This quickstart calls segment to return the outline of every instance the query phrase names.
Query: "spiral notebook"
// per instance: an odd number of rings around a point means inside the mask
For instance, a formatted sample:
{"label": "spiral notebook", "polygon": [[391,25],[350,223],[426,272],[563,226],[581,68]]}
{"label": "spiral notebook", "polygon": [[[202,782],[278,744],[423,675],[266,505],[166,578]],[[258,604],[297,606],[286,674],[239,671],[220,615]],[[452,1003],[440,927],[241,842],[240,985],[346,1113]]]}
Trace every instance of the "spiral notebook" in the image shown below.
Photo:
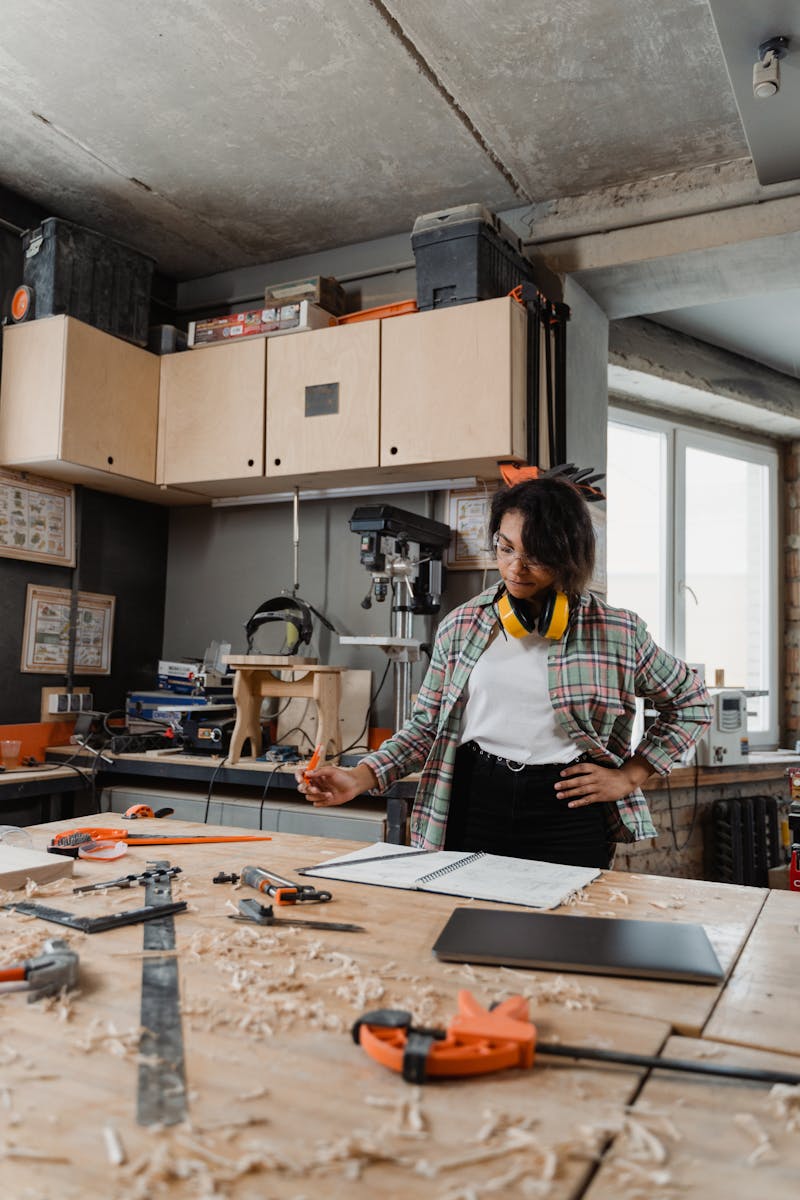
{"label": "spiral notebook", "polygon": [[376,842],[371,846],[301,870],[301,874],[324,878],[411,890],[417,890],[544,909],[555,907],[600,875],[599,869],[558,864],[493,855],[483,852],[427,851]]}

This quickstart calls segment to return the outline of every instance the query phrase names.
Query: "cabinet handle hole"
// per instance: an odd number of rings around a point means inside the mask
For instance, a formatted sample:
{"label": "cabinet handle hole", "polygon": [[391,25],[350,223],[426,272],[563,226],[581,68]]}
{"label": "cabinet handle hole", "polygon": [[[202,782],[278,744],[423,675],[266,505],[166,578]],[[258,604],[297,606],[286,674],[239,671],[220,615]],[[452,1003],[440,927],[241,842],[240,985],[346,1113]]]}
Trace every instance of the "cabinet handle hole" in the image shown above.
{"label": "cabinet handle hole", "polygon": [[395,455],[398,453],[398,449],[395,445],[390,448],[390,454]]}
{"label": "cabinet handle hole", "polygon": [[276,458],[275,460],[274,458],[274,465],[278,466],[281,465],[281,460],[280,458]]}
{"label": "cabinet handle hole", "polygon": [[108,456],[107,461],[109,465],[113,465],[114,460],[113,456]]}
{"label": "cabinet handle hole", "polygon": [[252,459],[247,459],[247,465],[251,468],[254,464],[254,460]]}

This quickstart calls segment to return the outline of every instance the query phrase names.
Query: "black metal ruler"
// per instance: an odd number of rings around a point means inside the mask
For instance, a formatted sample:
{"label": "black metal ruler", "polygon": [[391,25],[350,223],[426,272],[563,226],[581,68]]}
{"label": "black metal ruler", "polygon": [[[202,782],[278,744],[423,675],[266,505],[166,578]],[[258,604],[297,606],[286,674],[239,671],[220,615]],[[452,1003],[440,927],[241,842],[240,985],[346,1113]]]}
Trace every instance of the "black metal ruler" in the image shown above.
{"label": "black metal ruler", "polygon": [[[137,1120],[140,1125],[175,1124],[186,1119],[187,1107],[182,1024],[180,1008],[179,976],[173,915],[169,914],[147,922],[144,931],[144,951],[165,951],[163,956],[145,957],[142,964],[141,1021],[137,1107]],[[156,873],[146,884],[145,897],[147,905],[171,905],[171,876],[157,873],[169,871],[169,862],[159,861],[146,864]]]}

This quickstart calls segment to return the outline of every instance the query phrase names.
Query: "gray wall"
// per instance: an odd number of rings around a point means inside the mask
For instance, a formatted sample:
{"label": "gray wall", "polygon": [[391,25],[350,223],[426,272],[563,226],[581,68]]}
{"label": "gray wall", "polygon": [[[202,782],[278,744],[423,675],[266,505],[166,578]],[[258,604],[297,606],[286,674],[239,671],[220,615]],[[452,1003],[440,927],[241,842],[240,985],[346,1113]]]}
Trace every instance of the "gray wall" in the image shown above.
{"label": "gray wall", "polygon": [[[235,507],[173,509],[170,514],[164,642],[165,658],[198,657],[212,640],[232,642],[233,653],[246,651],[244,624],[261,602],[291,589],[293,582],[292,503],[286,501]],[[388,601],[366,610],[360,606],[370,587],[370,576],[359,560],[359,536],[349,530],[348,521],[357,505],[384,503],[446,521],[444,494],[411,493],[300,502],[299,595],[319,609],[342,635],[376,635],[392,633]],[[387,662],[382,650],[339,645],[337,638],[316,622],[314,652],[323,663],[371,670],[376,688]],[[451,572],[448,576],[442,615],[481,589],[483,575],[478,572]],[[372,724],[392,725],[391,670],[376,707]],[[413,634],[424,642],[433,639],[434,619],[415,617]],[[412,690],[417,690],[425,664],[418,664],[413,671]],[[266,638],[273,633],[267,625]]]}

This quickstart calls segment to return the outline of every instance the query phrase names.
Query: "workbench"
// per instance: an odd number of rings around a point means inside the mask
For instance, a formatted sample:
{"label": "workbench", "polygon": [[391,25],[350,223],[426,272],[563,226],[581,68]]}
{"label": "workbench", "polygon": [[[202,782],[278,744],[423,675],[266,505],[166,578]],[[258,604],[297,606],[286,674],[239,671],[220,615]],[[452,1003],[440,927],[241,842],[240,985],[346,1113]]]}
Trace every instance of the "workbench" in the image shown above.
{"label": "workbench", "polygon": [[14,769],[0,773],[0,824],[19,824],[21,815],[30,811],[32,802],[36,801],[40,820],[53,819],[67,815],[67,810],[72,811],[72,804],[76,794],[90,789],[91,782],[85,773],[70,767],[47,763],[39,769],[33,768]]}
{"label": "workbench", "polygon": [[[371,841],[384,840],[402,845],[407,842],[407,822],[416,786],[416,776],[396,783],[380,797],[366,795],[341,808],[315,808],[299,796],[295,774],[297,765],[243,759],[234,765],[216,756],[157,751],[117,754],[104,750],[99,762],[90,750],[76,754],[75,747],[52,747],[47,751],[48,762],[57,763],[68,757],[90,770],[104,806],[120,813],[136,802],[155,808],[169,805],[180,819],[203,820],[207,806],[210,820],[250,828]],[[360,756],[344,755],[344,765],[354,765]],[[210,789],[211,803],[206,805]]]}
{"label": "workbench", "polygon": [[[736,988],[439,963],[430,948],[459,899],[336,881],[331,904],[277,909],[277,914],[362,924],[364,933],[262,927],[227,920],[239,900],[257,893],[211,879],[254,862],[284,874],[355,848],[358,844],[277,833],[270,842],[132,848],[115,863],[76,861],[74,878],[50,885],[32,900],[94,916],[142,905],[142,888],[71,895],[72,886],[141,871],[154,858],[182,867],[171,892],[189,908],[174,917],[189,1119],[177,1125],[144,1126],[136,1123],[141,989],[144,925],[90,935],[11,912],[0,914],[5,961],[37,954],[47,938],[64,937],[80,956],[80,993],[26,1004],[22,994],[0,995],[4,1195],[71,1200],[195,1200],[203,1194],[242,1200],[450,1198],[482,1197],[617,1200],[631,1196],[703,1197],[723,1185],[727,1200],[781,1193],[800,1169],[800,1145],[766,1086],[540,1056],[532,1069],[412,1086],[369,1059],[350,1037],[351,1023],[368,1009],[406,1008],[425,1026],[446,1026],[456,1011],[458,989],[469,988],[484,1006],[518,992],[529,998],[540,1038],[610,1048],[800,1071],[800,1057],[735,1046]],[[780,936],[794,896],[782,897],[775,927],[766,890],[606,872],[561,912],[703,923],[726,972],[750,961],[763,971],[787,969],[786,986],[796,988],[797,956]],[[231,829],[165,819],[131,823],[136,832],[231,835]],[[790,1011],[763,1016],[763,1039],[775,1051]],[[43,848],[56,829],[99,823],[96,817],[33,827],[34,842]],[[110,1163],[105,1136],[126,1161]],[[771,1148],[759,1150],[758,1129],[768,1133]],[[760,1165],[747,1164],[756,1149]]]}

